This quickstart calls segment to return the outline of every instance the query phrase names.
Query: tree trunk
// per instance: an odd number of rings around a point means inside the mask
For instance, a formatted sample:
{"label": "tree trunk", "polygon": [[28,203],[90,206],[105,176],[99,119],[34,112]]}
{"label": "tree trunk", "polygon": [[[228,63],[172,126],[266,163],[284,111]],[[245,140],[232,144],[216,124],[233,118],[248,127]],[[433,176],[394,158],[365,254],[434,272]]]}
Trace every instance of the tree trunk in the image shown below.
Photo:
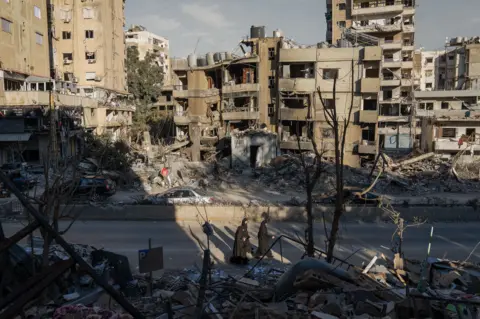
{"label": "tree trunk", "polygon": [[313,205],[312,192],[312,188],[308,187],[307,188],[307,206],[306,204],[307,212],[307,229],[308,233],[307,250],[307,255],[310,257],[314,257],[314,252],[315,254],[314,248],[313,227]]}

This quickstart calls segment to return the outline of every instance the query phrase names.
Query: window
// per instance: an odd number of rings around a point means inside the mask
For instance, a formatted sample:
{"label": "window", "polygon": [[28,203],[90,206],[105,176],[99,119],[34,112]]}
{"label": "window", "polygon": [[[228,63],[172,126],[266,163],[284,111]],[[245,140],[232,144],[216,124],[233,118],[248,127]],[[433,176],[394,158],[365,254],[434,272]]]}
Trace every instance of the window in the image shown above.
{"label": "window", "polygon": [[335,105],[334,100],[332,99],[323,99],[323,102],[325,109],[331,110],[334,109]]}
{"label": "window", "polygon": [[447,102],[442,102],[441,105],[441,109],[449,109],[449,103]]}
{"label": "window", "polygon": [[269,117],[273,117],[275,114],[274,109],[275,111],[274,105],[275,104],[272,103],[268,104],[268,115]]}
{"label": "window", "polygon": [[73,73],[69,73],[67,72],[63,74],[64,76],[64,81],[71,82],[69,81],[73,81],[74,78]]}
{"label": "window", "polygon": [[338,9],[341,10],[346,10],[346,4],[345,3],[341,3],[339,4],[338,5]]}
{"label": "window", "polygon": [[426,88],[428,89],[432,89],[433,85],[430,81],[429,83],[426,83]]}
{"label": "window", "polygon": [[34,14],[36,18],[41,19],[41,9],[39,7],[35,6],[34,7]]}
{"label": "window", "polygon": [[325,138],[334,138],[333,129],[329,128],[323,128],[322,131],[322,137]]}
{"label": "window", "polygon": [[419,105],[419,109],[424,110],[425,110],[425,108],[426,104],[424,103],[420,103]]}
{"label": "window", "polygon": [[454,128],[443,128],[442,131],[442,137],[447,138],[455,138],[456,136],[456,129]]}
{"label": "window", "polygon": [[393,43],[394,41],[394,37],[392,36],[386,36],[385,39],[385,43]]}
{"label": "window", "polygon": [[96,72],[86,72],[86,80],[89,81],[94,81],[96,77]]}
{"label": "window", "polygon": [[370,6],[369,2],[361,2],[360,7],[363,8],[369,8]]}
{"label": "window", "polygon": [[476,132],[475,128],[467,128],[466,131],[466,135],[469,139],[471,141],[475,141],[475,138]]}
{"label": "window", "polygon": [[95,60],[96,58],[96,53],[94,52],[86,52],[85,55],[85,59],[88,60]]}
{"label": "window", "polygon": [[73,54],[71,53],[63,53],[63,59],[65,60],[72,61],[73,59]]}
{"label": "window", "polygon": [[431,103],[426,103],[426,110],[433,110],[434,106],[434,103],[430,102]]}
{"label": "window", "polygon": [[448,55],[448,60],[453,61],[455,57],[454,55]]}
{"label": "window", "polygon": [[269,60],[274,60],[275,58],[275,48],[268,48],[268,54]]}
{"label": "window", "polygon": [[94,37],[94,31],[92,30],[85,30],[85,38],[88,39],[93,39]]}
{"label": "window", "polygon": [[67,31],[63,31],[62,34],[62,38],[65,39],[71,39],[71,32]]}
{"label": "window", "polygon": [[275,86],[275,81],[273,76],[269,76],[268,79],[268,83],[269,83],[268,87],[270,88],[274,88]]}
{"label": "window", "polygon": [[393,0],[386,0],[386,4],[387,6],[391,6],[395,4],[395,1]]}
{"label": "window", "polygon": [[2,31],[11,33],[12,32],[11,28],[12,26],[12,22],[8,20],[1,18]]}
{"label": "window", "polygon": [[344,28],[346,27],[346,22],[344,21],[338,21],[337,24],[339,27]]}
{"label": "window", "polygon": [[323,79],[327,80],[328,79],[334,79],[338,78],[338,69],[323,69]]}
{"label": "window", "polygon": [[42,45],[43,43],[43,35],[40,33],[36,32],[35,34],[36,42],[37,44]]}
{"label": "window", "polygon": [[433,63],[433,58],[426,58],[426,63]]}
{"label": "window", "polygon": [[409,97],[409,92],[407,91],[401,91],[401,97]]}
{"label": "window", "polygon": [[432,77],[433,75],[433,71],[431,70],[426,70],[425,72],[425,76],[428,77]]}
{"label": "window", "polygon": [[93,19],[94,17],[94,12],[92,8],[83,8],[83,18],[86,19]]}

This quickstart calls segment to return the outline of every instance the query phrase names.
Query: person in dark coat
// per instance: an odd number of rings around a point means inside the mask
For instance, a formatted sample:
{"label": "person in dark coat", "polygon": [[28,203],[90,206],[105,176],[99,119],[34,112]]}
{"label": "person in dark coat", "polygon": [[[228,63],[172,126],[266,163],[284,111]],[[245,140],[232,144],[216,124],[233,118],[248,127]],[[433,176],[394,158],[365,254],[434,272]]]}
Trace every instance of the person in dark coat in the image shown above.
{"label": "person in dark coat", "polygon": [[273,255],[271,250],[267,250],[270,248],[270,239],[274,237],[268,234],[267,224],[269,221],[269,217],[267,213],[263,213],[262,215],[263,219],[260,226],[258,233],[258,240],[259,244],[257,249],[254,255],[256,259],[257,258],[261,258],[264,254],[267,258],[273,258]]}
{"label": "person in dark coat", "polygon": [[236,230],[234,243],[233,250],[233,254],[230,259],[230,262],[234,264],[248,264],[249,260],[246,253],[251,252],[251,245],[249,239],[248,229],[247,224],[247,220],[248,219],[244,218],[241,225]]}

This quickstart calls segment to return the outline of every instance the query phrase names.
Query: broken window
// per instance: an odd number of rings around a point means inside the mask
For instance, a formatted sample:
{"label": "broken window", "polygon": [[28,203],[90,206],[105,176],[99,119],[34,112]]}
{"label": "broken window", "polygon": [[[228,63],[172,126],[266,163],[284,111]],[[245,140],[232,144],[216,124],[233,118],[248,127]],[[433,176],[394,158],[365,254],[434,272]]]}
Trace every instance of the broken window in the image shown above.
{"label": "broken window", "polygon": [[391,90],[384,90],[383,93],[383,100],[389,100],[393,98],[393,91]]}
{"label": "broken window", "polygon": [[442,131],[442,137],[447,138],[455,138],[456,136],[456,129],[454,128],[443,128]]}
{"label": "broken window", "polygon": [[391,6],[395,4],[395,1],[393,0],[386,0],[386,6]]}
{"label": "broken window", "polygon": [[332,99],[323,99],[323,102],[325,109],[330,109],[328,110],[334,109],[335,105],[334,100]]}
{"label": "broken window", "polygon": [[401,97],[409,97],[409,92],[407,91],[401,91]]}
{"label": "broken window", "polygon": [[449,109],[449,103],[447,102],[442,102],[441,105],[441,109]]}
{"label": "broken window", "polygon": [[71,32],[67,31],[63,31],[62,34],[62,39],[71,39]]}
{"label": "broken window", "polygon": [[94,37],[94,31],[92,30],[85,30],[85,38],[88,39],[93,39]]}
{"label": "broken window", "polygon": [[425,73],[425,77],[432,77],[433,75],[433,70],[426,70]]}
{"label": "broken window", "polygon": [[432,63],[433,62],[433,58],[431,57],[427,58],[426,59],[426,63]]}
{"label": "broken window", "polygon": [[66,72],[65,74],[64,72],[64,81],[69,81],[67,82],[73,81],[74,75],[73,77],[73,73]]}
{"label": "broken window", "polygon": [[385,43],[393,43],[394,41],[394,36],[386,36],[385,39]]}
{"label": "broken window", "polygon": [[332,138],[334,137],[333,130],[332,128],[323,128],[322,131],[322,137],[325,138]]}
{"label": "broken window", "polygon": [[363,110],[368,111],[373,111],[377,110],[377,100],[371,99],[364,99],[363,108]]}
{"label": "broken window", "polygon": [[338,21],[337,24],[339,27],[344,28],[346,27],[346,22],[344,21]]}
{"label": "broken window", "polygon": [[434,106],[434,103],[432,102],[428,103],[426,103],[426,110],[433,110]]}
{"label": "broken window", "polygon": [[71,53],[63,53],[63,57],[64,61],[73,61],[73,54]]}
{"label": "broken window", "polygon": [[269,76],[268,79],[268,87],[270,88],[274,88],[275,86],[275,81],[274,76]]}
{"label": "broken window", "polygon": [[424,103],[420,103],[419,106],[420,111],[421,110],[425,110],[425,108],[426,104]]}
{"label": "broken window", "polygon": [[346,4],[344,3],[339,3],[338,5],[338,9],[341,10],[346,10]]}
{"label": "broken window", "polygon": [[6,91],[20,91],[22,87],[22,82],[18,81],[11,80],[7,79],[4,79],[5,92]]}
{"label": "broken window", "polygon": [[363,8],[369,8],[369,2],[361,2],[360,7]]}
{"label": "broken window", "polygon": [[269,103],[271,104],[268,104],[268,115],[269,117],[273,117],[275,113],[275,111],[274,113],[275,108],[273,103]]}
{"label": "broken window", "polygon": [[378,78],[379,74],[379,69],[367,69],[365,72],[366,79],[367,78]]}
{"label": "broken window", "polygon": [[470,141],[475,141],[475,136],[476,132],[475,128],[467,128],[466,130],[466,134]]}
{"label": "broken window", "polygon": [[393,62],[394,58],[394,57],[392,53],[388,53],[384,55],[384,61],[387,62]]}
{"label": "broken window", "polygon": [[454,55],[448,55],[448,60],[453,61],[455,57]]}
{"label": "broken window", "polygon": [[428,89],[432,89],[433,87],[433,83],[429,82],[430,83],[426,83],[426,88]]}
{"label": "broken window", "polygon": [[268,48],[268,54],[269,60],[274,60],[275,58],[275,48]]}
{"label": "broken window", "polygon": [[338,69],[323,69],[323,78],[324,80],[333,79],[337,79],[338,77]]}
{"label": "broken window", "polygon": [[96,58],[96,53],[94,52],[86,52],[85,55],[85,59],[90,61],[91,60],[95,60]]}
{"label": "broken window", "polygon": [[[292,64],[288,66],[290,70],[290,73],[289,78],[314,78],[314,65],[312,64]],[[287,70],[288,72],[288,67]]]}

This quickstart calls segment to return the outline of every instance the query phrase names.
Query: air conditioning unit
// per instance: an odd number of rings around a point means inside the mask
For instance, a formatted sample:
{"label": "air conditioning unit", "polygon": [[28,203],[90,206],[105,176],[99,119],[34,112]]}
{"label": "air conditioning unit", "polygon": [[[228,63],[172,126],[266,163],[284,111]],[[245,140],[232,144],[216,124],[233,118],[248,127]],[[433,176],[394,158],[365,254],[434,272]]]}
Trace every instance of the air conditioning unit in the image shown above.
{"label": "air conditioning unit", "polygon": [[102,77],[98,76],[96,76],[95,79],[95,81],[99,82],[102,81]]}

